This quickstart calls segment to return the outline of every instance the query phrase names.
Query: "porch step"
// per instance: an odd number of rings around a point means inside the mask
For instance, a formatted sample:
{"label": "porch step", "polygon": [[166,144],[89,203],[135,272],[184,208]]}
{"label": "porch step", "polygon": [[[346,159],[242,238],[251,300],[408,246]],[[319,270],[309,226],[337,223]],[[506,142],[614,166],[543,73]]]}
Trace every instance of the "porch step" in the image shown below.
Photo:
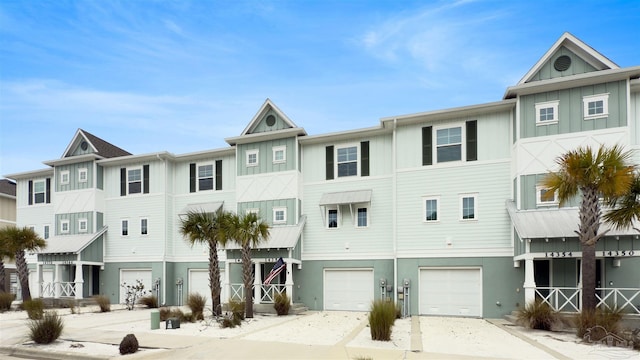
{"label": "porch step", "polygon": [[[254,312],[259,313],[276,314],[276,311],[272,303],[268,303],[266,304],[254,304]],[[293,303],[290,308],[289,314],[296,315],[308,311],[308,307],[307,307],[302,303]]]}

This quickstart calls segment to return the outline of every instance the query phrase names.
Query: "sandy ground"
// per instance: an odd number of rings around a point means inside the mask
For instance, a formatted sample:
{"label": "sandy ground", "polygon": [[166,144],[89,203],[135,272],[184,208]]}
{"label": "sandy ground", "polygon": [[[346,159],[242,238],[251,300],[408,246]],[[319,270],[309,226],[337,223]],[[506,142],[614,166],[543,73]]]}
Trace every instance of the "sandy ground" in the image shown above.
{"label": "sandy ground", "polygon": [[[48,345],[36,345],[28,339],[26,312],[13,311],[0,314],[0,345],[29,348],[30,347],[50,352],[68,352],[113,357],[119,356],[117,345],[123,334],[134,333],[139,339],[157,334],[169,334],[189,337],[194,341],[204,341],[203,337],[223,339],[238,338],[246,340],[332,346],[338,344],[353,348],[369,348],[411,351],[411,318],[397,320],[393,329],[391,342],[371,341],[366,312],[310,312],[300,315],[281,316],[256,314],[255,318],[245,320],[239,328],[223,329],[214,322],[181,323],[181,329],[165,329],[163,322],[158,330],[150,330],[150,310],[139,308],[129,312],[114,304],[110,313],[99,313],[97,307],[82,307],[79,314],[71,314],[67,308],[58,310],[65,323],[65,330],[60,340]],[[510,359],[554,359],[552,355],[525,341],[521,337],[542,345],[572,359],[640,359],[640,353],[633,350],[581,343],[573,334],[536,331],[514,326],[508,328],[522,336],[515,336],[484,319],[433,317],[419,317],[420,336],[423,352]],[[142,353],[148,354],[162,349],[144,349],[145,344],[141,341]],[[111,334],[116,337],[100,339],[101,334]]]}

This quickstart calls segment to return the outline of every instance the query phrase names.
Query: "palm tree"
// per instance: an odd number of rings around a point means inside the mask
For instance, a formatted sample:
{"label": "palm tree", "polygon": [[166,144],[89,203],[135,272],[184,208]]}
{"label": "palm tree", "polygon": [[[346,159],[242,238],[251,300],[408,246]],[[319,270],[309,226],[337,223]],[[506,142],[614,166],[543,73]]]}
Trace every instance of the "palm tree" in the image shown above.
{"label": "palm tree", "polygon": [[267,223],[261,219],[254,213],[249,213],[243,216],[234,215],[232,219],[232,231],[234,241],[241,247],[241,251],[243,274],[243,283],[245,291],[245,318],[253,318],[253,308],[252,275],[252,270],[251,249],[269,237],[269,227]]}
{"label": "palm tree", "polygon": [[595,246],[598,240],[607,234],[608,230],[600,232],[599,228],[601,221],[601,207],[599,198],[609,201],[626,193],[631,183],[633,174],[633,167],[627,164],[632,153],[623,151],[618,145],[611,148],[601,147],[596,153],[589,147],[581,147],[559,157],[556,161],[560,168],[557,172],[552,172],[546,175],[541,184],[549,191],[557,191],[560,206],[564,205],[567,201],[580,194],[581,200],[579,211],[579,231],[576,231],[582,248],[582,297],[583,311],[595,311],[597,302],[595,297],[596,279],[596,269]]}
{"label": "palm tree", "polygon": [[4,262],[5,257],[10,259],[14,259],[13,258],[15,254],[9,247],[9,240],[5,239],[4,232],[0,231],[0,293],[4,292],[8,292],[5,287],[6,277]]}
{"label": "palm tree", "polygon": [[0,241],[4,250],[12,252],[15,259],[16,269],[20,284],[23,301],[31,300],[31,296],[29,286],[28,268],[25,256],[25,251],[34,251],[46,246],[46,242],[32,229],[27,227],[19,228],[13,226],[0,229]]}
{"label": "palm tree", "polygon": [[[628,192],[619,198],[614,198],[609,204],[614,208],[604,215],[605,221],[609,222],[617,229],[621,229],[633,226],[634,220],[636,221],[640,220],[640,174],[635,173],[630,187]],[[634,227],[635,230],[640,232],[640,229]]]}
{"label": "palm tree", "polygon": [[191,246],[198,244],[206,244],[209,248],[209,285],[211,293],[213,313],[217,316],[222,313],[220,294],[221,294],[220,273],[218,254],[218,244],[224,246],[228,239],[228,233],[226,228],[227,220],[230,214],[219,208],[216,212],[196,211],[189,211],[183,219],[182,217],[179,232],[186,237]]}

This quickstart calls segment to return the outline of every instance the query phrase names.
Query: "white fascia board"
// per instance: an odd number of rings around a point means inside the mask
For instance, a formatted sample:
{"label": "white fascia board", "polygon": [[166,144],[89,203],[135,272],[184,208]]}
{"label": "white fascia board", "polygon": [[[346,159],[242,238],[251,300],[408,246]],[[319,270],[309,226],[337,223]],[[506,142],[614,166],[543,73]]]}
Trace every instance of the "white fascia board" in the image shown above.
{"label": "white fascia board", "polygon": [[152,153],[137,155],[132,155],[109,158],[97,161],[98,164],[103,165],[117,165],[130,163],[143,161],[158,160],[173,160],[175,155],[165,151],[161,152]]}
{"label": "white fascia board", "polygon": [[206,158],[226,156],[229,155],[235,155],[236,148],[233,146],[231,146],[226,148],[206,150],[176,155],[174,157],[176,161],[187,160],[194,160]]}
{"label": "white fascia board", "polygon": [[263,104],[243,131],[240,136],[247,135],[249,131],[251,131],[264,115],[267,109],[270,108],[277,113],[280,118],[292,128],[297,128],[297,125],[283,112],[268,98],[267,98]]}
{"label": "white fascia board", "polygon": [[321,143],[329,141],[338,141],[344,139],[352,139],[358,137],[367,137],[384,134],[388,134],[392,133],[393,129],[388,129],[381,126],[376,126],[374,127],[344,131],[342,132],[337,132],[303,137],[299,139],[299,142],[304,145]]}
{"label": "white fascia board", "polygon": [[225,140],[228,144],[233,145],[256,142],[257,141],[262,141],[286,138],[294,136],[305,136],[306,134],[305,129],[296,127],[292,128],[274,131],[263,132],[244,135],[239,136],[235,137],[225,138]]}
{"label": "white fascia board", "polygon": [[98,160],[104,159],[105,158],[96,154],[85,154],[83,155],[75,156],[52,160],[44,161],[43,163],[50,166],[56,166],[68,164],[78,163],[78,162]]}
{"label": "white fascia board", "polygon": [[2,176],[6,178],[13,180],[33,178],[38,177],[51,176],[55,173],[53,168],[46,168],[48,169],[43,169],[25,172],[5,175]]}

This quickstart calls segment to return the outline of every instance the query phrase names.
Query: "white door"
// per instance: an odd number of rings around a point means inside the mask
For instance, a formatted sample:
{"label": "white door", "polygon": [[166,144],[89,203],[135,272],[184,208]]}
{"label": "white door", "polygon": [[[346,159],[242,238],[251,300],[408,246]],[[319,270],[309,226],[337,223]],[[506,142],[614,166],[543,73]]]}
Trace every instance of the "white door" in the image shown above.
{"label": "white door", "polygon": [[477,317],[482,317],[482,295],[481,268],[448,268],[444,269],[420,269],[419,294],[419,314],[424,315],[458,316]]}
{"label": "white door", "polygon": [[[189,272],[189,281],[187,291],[187,296],[191,293],[198,293],[206,297],[208,306],[212,305],[211,296],[211,292],[209,286],[209,274],[208,269],[190,269]],[[221,271],[220,275],[221,293],[221,302],[225,303],[228,301],[226,288],[224,284],[224,271]]]}
{"label": "white door", "polygon": [[372,269],[363,270],[361,269],[356,270],[338,269],[334,270],[326,269],[324,272],[324,310],[331,310],[358,311],[369,311],[371,304],[374,299],[374,275]]}
{"label": "white door", "polygon": [[126,301],[126,292],[125,288],[121,286],[124,282],[125,284],[134,286],[137,284],[137,280],[141,280],[144,287],[145,296],[152,294],[152,273],[151,269],[132,269],[124,270],[124,269],[120,271],[120,279],[119,283],[120,287],[120,292],[119,303],[124,304]]}

